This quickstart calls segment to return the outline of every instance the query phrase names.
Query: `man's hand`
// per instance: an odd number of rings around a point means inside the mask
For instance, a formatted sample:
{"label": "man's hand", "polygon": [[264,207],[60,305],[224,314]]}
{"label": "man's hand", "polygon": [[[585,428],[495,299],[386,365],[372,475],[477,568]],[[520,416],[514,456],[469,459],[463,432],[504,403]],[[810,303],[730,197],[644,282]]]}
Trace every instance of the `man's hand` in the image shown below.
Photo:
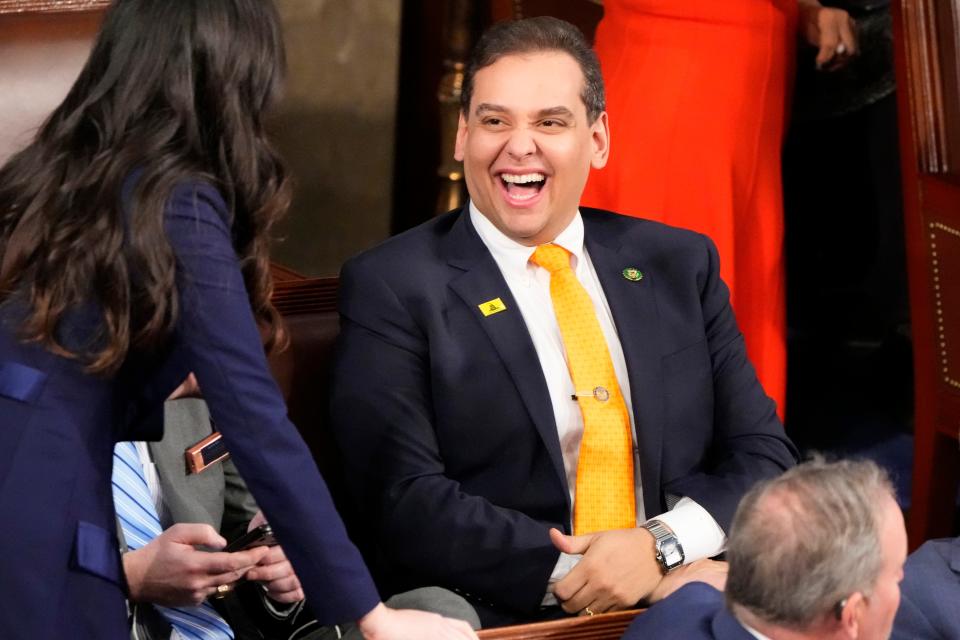
{"label": "man's hand", "polygon": [[630,608],[649,595],[657,586],[663,577],[661,567],[656,561],[654,538],[645,528],[611,530],[583,536],[568,536],[555,529],[550,530],[551,540],[560,551],[570,554],[583,554],[583,558],[567,575],[553,586],[553,592],[560,602],[563,609],[570,614],[583,613],[588,607],[593,614]]}
{"label": "man's hand", "polygon": [[816,68],[828,71],[839,69],[848,63],[850,59],[858,53],[858,47],[855,22],[845,10],[823,7],[818,0],[799,0],[799,31],[807,42],[818,49],[816,60]]}
{"label": "man's hand", "polygon": [[208,524],[175,524],[142,548],[123,554],[123,562],[132,600],[168,606],[197,605],[214,592],[219,585],[232,584],[263,558],[269,550],[265,547],[234,553],[199,551],[193,545],[202,545],[214,548],[223,548],[227,542]]}
{"label": "man's hand", "polygon": [[[246,579],[260,582],[266,589],[267,595],[273,600],[280,603],[289,604],[297,602],[304,599],[304,592],[291,564],[286,558],[282,548],[278,545],[269,548],[268,552],[253,569],[247,572]],[[248,531],[267,522],[260,510],[248,524]]]}
{"label": "man's hand", "polygon": [[696,561],[673,570],[662,579],[646,600],[646,604],[652,604],[665,598],[681,587],[692,582],[704,582],[721,591],[725,588],[728,569],[728,564],[724,562],[704,559]]}
{"label": "man's hand", "polygon": [[465,621],[446,618],[436,614],[423,611],[392,609],[381,603],[357,622],[360,630],[366,640],[476,640],[476,634]]}

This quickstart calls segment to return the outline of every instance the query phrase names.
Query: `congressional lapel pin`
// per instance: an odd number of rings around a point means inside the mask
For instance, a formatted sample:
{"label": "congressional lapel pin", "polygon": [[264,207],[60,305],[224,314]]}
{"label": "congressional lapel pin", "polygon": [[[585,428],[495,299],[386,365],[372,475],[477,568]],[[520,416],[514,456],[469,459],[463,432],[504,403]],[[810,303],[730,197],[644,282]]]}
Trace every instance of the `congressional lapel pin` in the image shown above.
{"label": "congressional lapel pin", "polygon": [[644,275],[641,271],[634,267],[626,267],[622,272],[623,277],[627,280],[633,282],[637,282],[643,279]]}
{"label": "congressional lapel pin", "polygon": [[506,310],[506,306],[499,297],[479,304],[478,307],[485,317],[501,312]]}

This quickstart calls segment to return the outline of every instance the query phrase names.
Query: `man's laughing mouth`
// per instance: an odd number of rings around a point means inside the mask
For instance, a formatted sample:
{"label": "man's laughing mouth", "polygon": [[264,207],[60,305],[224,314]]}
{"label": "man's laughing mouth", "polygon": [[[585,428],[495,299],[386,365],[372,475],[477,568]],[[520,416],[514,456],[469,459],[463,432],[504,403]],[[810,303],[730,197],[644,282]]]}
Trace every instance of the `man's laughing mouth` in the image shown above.
{"label": "man's laughing mouth", "polygon": [[515,203],[523,203],[532,200],[540,194],[547,180],[545,174],[538,172],[532,172],[523,174],[509,173],[502,173],[499,175],[500,181],[508,200]]}

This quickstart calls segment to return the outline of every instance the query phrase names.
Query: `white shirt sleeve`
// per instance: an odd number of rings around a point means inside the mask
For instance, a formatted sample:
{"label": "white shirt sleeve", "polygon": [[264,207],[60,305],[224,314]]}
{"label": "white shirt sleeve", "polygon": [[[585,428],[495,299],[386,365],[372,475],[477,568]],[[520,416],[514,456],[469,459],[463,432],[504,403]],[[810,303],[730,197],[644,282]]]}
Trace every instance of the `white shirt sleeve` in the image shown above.
{"label": "white shirt sleeve", "polygon": [[715,556],[724,551],[726,543],[726,535],[714,518],[701,506],[690,498],[682,497],[670,511],[652,518],[660,521],[667,525],[674,533],[683,549],[684,555],[684,564],[688,564],[694,561]]}
{"label": "white shirt sleeve", "polygon": [[582,554],[569,554],[561,552],[556,565],[548,581],[547,591],[542,601],[543,606],[557,605],[558,601],[552,591],[553,585],[564,578],[577,564],[583,558]]}

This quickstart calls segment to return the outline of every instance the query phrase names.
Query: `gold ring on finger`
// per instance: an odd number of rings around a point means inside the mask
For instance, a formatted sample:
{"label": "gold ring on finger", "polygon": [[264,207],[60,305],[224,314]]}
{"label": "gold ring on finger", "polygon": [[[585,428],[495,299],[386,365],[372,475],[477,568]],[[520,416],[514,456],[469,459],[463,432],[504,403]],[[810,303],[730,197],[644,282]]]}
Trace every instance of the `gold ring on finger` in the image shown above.
{"label": "gold ring on finger", "polygon": [[590,607],[584,607],[584,612],[587,616],[591,616],[591,617],[595,615],[594,611],[592,611]]}
{"label": "gold ring on finger", "polygon": [[234,586],[231,584],[224,584],[217,586],[213,597],[219,599],[224,597],[233,590]]}

